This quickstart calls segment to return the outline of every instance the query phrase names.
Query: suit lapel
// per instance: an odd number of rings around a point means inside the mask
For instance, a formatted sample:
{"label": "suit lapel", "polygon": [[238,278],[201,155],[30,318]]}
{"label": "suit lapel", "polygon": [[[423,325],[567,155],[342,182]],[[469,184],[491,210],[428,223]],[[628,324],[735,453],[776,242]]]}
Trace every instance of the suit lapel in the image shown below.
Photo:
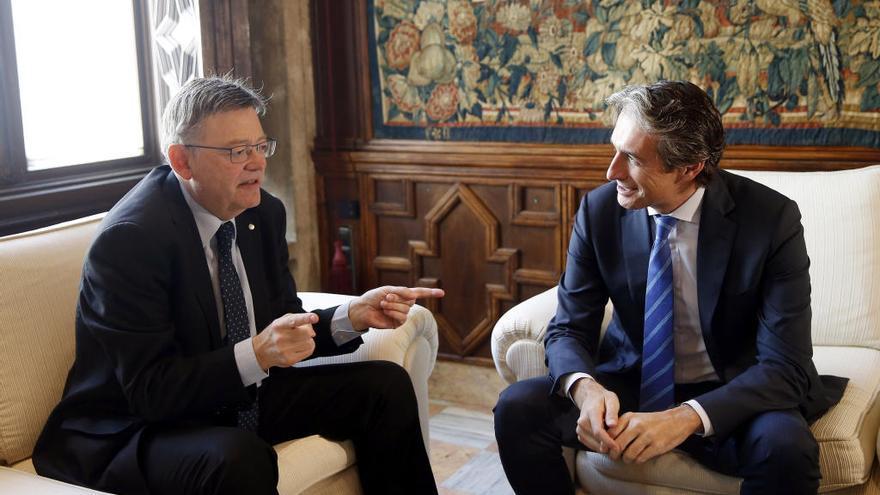
{"label": "suit lapel", "polygon": [[644,311],[644,305],[647,273],[650,251],[650,231],[647,212],[645,208],[636,210],[624,210],[623,214],[621,234],[621,244],[624,254],[627,279],[631,297],[640,313]]}
{"label": "suit lapel", "polygon": [[258,333],[269,321],[269,314],[267,288],[265,284],[266,278],[263,272],[264,266],[261,247],[262,243],[261,239],[262,233],[259,227],[258,216],[252,208],[236,217],[237,241],[246,271],[252,297],[256,330]]}
{"label": "suit lapel", "polygon": [[700,321],[704,338],[710,353],[715,350],[714,341],[711,334],[712,317],[716,309],[738,226],[727,216],[736,206],[721,175],[726,172],[720,171],[713,178],[707,188],[701,212],[697,258],[697,288],[698,292]]}
{"label": "suit lapel", "polygon": [[188,269],[193,271],[194,288],[195,296],[204,315],[212,349],[220,347],[222,343],[217,307],[215,302],[211,280],[201,239],[191,211],[184,198],[180,188],[180,184],[173,172],[169,172],[163,188],[163,193],[166,197],[170,213],[180,235],[182,248],[186,260],[196,260]]}

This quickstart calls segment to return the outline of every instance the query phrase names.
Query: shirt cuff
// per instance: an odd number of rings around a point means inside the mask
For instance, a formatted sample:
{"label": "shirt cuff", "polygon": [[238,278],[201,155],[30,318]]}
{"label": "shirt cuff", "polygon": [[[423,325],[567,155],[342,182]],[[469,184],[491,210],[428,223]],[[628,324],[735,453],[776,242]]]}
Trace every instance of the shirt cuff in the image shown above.
{"label": "shirt cuff", "polygon": [[[568,398],[574,402],[574,400],[571,394],[571,388],[578,379],[584,378],[593,379],[591,375],[581,372],[575,372],[563,375],[560,379],[562,383],[558,393],[563,396]],[[581,406],[575,403],[576,406],[580,407]]]}
{"label": "shirt cuff", "polygon": [[243,385],[246,387],[256,383],[258,384],[270,375],[263,371],[259,364],[253,347],[252,338],[248,338],[239,342],[234,345],[234,354],[235,360]]}
{"label": "shirt cuff", "polygon": [[348,315],[350,303],[349,301],[337,307],[331,321],[330,328],[331,336],[338,347],[360,336],[365,332],[358,331],[354,329]]}
{"label": "shirt cuff", "polygon": [[698,433],[699,436],[706,437],[712,436],[714,433],[711,422],[706,412],[700,404],[696,400],[692,399],[682,403],[691,407],[699,416],[703,426],[703,433]]}

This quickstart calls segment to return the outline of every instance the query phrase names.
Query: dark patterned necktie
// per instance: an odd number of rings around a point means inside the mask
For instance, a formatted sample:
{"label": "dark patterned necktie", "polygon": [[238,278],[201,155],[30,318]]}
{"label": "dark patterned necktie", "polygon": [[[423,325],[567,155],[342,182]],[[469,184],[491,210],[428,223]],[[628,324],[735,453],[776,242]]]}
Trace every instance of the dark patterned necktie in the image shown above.
{"label": "dark patterned necktie", "polygon": [[[235,231],[233,222],[224,222],[218,230],[215,236],[217,241],[220,290],[224,312],[224,318],[229,345],[233,345],[250,337],[250,333],[247,309],[241,283],[233,263],[231,250]],[[256,401],[251,405],[242,407],[238,412],[237,425],[242,428],[251,431],[256,431],[258,424],[258,405]]]}
{"label": "dark patterned necktie", "polygon": [[656,234],[649,261],[645,302],[644,337],[640,394],[640,411],[658,411],[667,409],[674,404],[674,352],[673,329],[673,271],[668,236],[676,222],[676,218],[657,215],[656,220]]}

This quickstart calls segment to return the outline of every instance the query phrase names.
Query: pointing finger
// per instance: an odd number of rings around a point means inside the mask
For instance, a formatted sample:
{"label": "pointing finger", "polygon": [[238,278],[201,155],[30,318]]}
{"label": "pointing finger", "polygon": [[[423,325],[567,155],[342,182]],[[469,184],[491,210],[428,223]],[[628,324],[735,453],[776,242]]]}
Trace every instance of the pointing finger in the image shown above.
{"label": "pointing finger", "polygon": [[406,287],[389,287],[388,292],[406,300],[411,300],[423,298],[440,298],[446,294],[442,289],[421,287],[408,288]]}

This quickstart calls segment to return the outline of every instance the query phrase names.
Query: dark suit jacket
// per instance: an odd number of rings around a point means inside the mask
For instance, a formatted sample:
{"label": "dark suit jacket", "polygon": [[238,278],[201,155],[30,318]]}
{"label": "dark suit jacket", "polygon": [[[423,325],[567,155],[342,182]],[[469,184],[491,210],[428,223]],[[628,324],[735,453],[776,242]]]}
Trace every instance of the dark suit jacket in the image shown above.
{"label": "dark suit jacket", "polygon": [[[243,387],[231,346],[222,343],[217,309],[203,248],[193,216],[183,197],[178,180],[167,166],[156,168],[119,201],[102,222],[85,261],[76,316],[76,354],[61,401],[50,416],[32,456],[38,473],[74,483],[135,493],[146,493],[137,462],[138,444],[146,427],[165,423],[217,425],[234,424],[234,408],[255,398],[255,387]],[[237,216],[237,239],[253,296],[255,324],[258,331],[283,314],[304,312],[288,267],[288,248],[285,239],[285,210],[280,201],[263,191],[260,205]],[[317,312],[315,357],[350,352],[363,343],[360,338],[338,347],[329,334],[333,308]]]}
{"label": "dark suit jacket", "polygon": [[[720,170],[707,186],[702,205],[697,254],[697,278],[700,322],[707,352],[723,385],[695,398],[707,412],[717,436],[724,437],[742,423],[762,411],[799,408],[807,419],[815,419],[840,399],[846,380],[829,378],[827,387],[817,374],[812,359],[809,263],[798,207],[793,201],[758,183]],[[651,239],[647,209],[626,210],[617,203],[615,182],[592,190],[583,200],[577,214],[568,253],[567,265],[558,287],[559,306],[545,337],[546,354],[555,393],[561,376],[577,371],[608,377],[616,388],[638,397],[641,368],[645,290]],[[610,297],[614,307],[613,319],[600,345],[600,328],[606,303]]]}

